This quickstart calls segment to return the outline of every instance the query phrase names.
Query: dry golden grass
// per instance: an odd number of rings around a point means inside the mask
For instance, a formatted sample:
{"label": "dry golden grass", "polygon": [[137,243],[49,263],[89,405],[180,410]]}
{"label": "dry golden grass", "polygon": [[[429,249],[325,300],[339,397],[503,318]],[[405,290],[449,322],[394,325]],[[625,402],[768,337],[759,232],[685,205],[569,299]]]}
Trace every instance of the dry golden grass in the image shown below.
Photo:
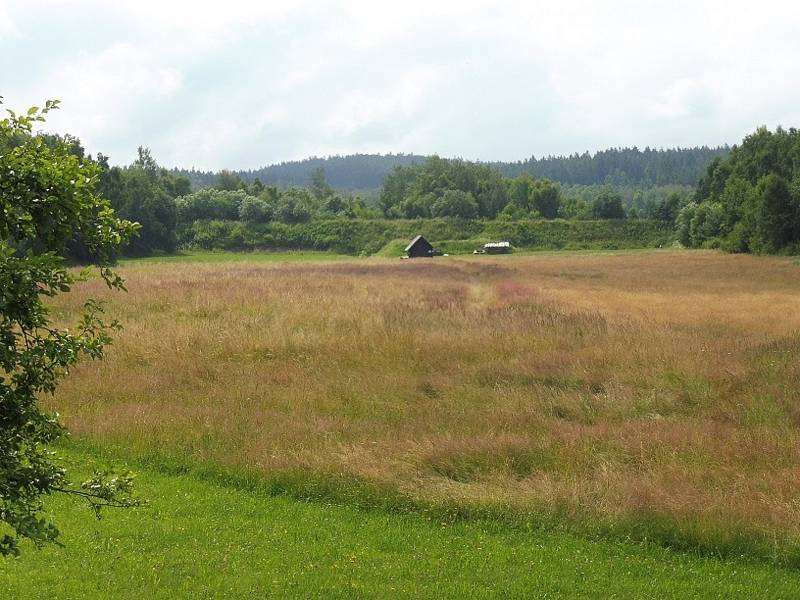
{"label": "dry golden grass", "polygon": [[76,435],[142,452],[155,452],[223,465],[254,467],[265,472],[342,473],[382,483],[418,498],[544,510],[610,521],[660,516],[682,523],[702,523],[786,539],[800,540],[800,267],[790,259],[673,251],[405,261],[357,261],[335,264],[130,264],[123,269],[130,293],[110,294],[93,281],[58,305],[67,319],[85,294],[110,298],[109,311],[126,325],[104,363],[81,365],[62,386],[54,403]]}

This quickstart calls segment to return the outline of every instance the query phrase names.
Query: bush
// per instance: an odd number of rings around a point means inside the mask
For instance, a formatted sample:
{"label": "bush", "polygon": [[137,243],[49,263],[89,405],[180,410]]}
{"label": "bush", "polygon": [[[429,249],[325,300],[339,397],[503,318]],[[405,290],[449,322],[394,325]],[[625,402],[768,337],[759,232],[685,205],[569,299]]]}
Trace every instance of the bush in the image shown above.
{"label": "bush", "polygon": [[242,191],[231,191],[212,189],[205,189],[180,197],[176,199],[178,224],[187,224],[199,220],[237,220],[240,216],[240,207],[245,199],[252,198]]}
{"label": "bush", "polygon": [[624,219],[626,215],[622,202],[622,198],[620,194],[606,187],[595,200],[592,206],[592,216],[596,219]]}
{"label": "bush", "polygon": [[249,196],[242,200],[239,210],[239,214],[240,220],[246,223],[266,223],[273,219],[273,208],[269,202],[261,198]]}
{"label": "bush", "polygon": [[441,197],[434,201],[431,207],[431,214],[435,217],[458,217],[467,219],[476,217],[478,213],[478,203],[472,193],[459,190],[447,190]]}

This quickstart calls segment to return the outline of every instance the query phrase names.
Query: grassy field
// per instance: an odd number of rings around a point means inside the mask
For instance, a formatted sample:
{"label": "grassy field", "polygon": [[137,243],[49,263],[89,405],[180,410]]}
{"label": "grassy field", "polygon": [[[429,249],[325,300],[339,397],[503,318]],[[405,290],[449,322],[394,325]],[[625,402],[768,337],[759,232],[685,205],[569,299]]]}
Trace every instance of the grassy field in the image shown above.
{"label": "grassy field", "polygon": [[176,254],[133,259],[122,259],[121,265],[161,264],[182,263],[186,262],[193,263],[199,262],[206,263],[286,263],[353,260],[352,256],[320,251],[288,251],[272,252],[268,251],[248,252],[211,251],[195,250],[191,251],[183,251]]}
{"label": "grassy field", "polygon": [[[49,547],[39,552],[27,546],[21,558],[0,561],[0,586],[4,597],[19,600],[202,598],[654,598],[796,598],[800,590],[800,573],[766,564],[705,558],[672,552],[659,547],[582,539],[569,534],[514,529],[492,521],[442,521],[415,514],[395,514],[320,503],[307,503],[276,496],[254,484],[245,489],[192,473],[178,474],[148,468],[140,469],[140,493],[152,499],[148,506],[132,511],[109,511],[97,522],[82,505],[58,497],[49,504],[62,526],[64,548]],[[66,453],[69,463],[82,463],[95,457],[74,448]]]}
{"label": "grassy field", "polygon": [[758,556],[786,564],[800,564],[800,362],[800,271],[792,259],[665,251],[434,259],[429,261],[358,260],[335,263],[213,262],[187,261],[126,263],[122,268],[130,293],[110,295],[97,280],[57,306],[65,321],[75,314],[81,293],[110,299],[109,312],[126,324],[106,362],[76,368],[53,402],[76,436],[126,454],[251,473],[290,493],[374,506],[401,507],[569,528],[583,534],[647,540],[706,553]]}

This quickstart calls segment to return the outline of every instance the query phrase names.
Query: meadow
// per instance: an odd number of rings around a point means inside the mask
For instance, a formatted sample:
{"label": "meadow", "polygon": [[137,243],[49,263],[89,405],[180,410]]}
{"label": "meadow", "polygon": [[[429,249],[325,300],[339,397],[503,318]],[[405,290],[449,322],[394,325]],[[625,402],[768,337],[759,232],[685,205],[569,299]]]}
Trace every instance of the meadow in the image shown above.
{"label": "meadow", "polygon": [[291,261],[281,265],[272,260],[127,262],[121,267],[129,293],[109,293],[97,279],[59,300],[56,314],[68,323],[86,294],[108,300],[108,313],[125,324],[103,363],[85,363],[73,371],[50,404],[61,413],[75,439],[144,464],[197,465],[261,482],[273,492],[353,506],[467,521],[481,519],[596,539],[641,540],[706,554],[767,559],[781,565],[800,565],[800,392],[796,384],[800,370],[800,266],[793,260],[698,251],[645,251],[455,258],[409,261],[371,259]]}

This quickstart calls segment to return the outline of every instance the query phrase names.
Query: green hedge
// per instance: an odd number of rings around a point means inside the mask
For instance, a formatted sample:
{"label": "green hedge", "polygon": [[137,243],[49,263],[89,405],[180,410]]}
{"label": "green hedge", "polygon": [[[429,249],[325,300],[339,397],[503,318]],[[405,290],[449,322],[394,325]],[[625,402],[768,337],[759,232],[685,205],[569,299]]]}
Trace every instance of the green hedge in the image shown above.
{"label": "green hedge", "polygon": [[239,250],[278,249],[302,249],[327,250],[350,254],[372,254],[395,255],[402,251],[398,240],[409,240],[419,233],[446,252],[459,253],[469,252],[488,241],[507,240],[519,249],[598,249],[654,247],[670,243],[673,232],[658,222],[641,220],[592,221],[538,220],[512,221],[494,221],[447,219],[399,220],[354,220],[334,219],[295,224],[274,223],[262,224],[247,224],[235,221],[197,221],[179,231],[180,244],[188,248]]}

